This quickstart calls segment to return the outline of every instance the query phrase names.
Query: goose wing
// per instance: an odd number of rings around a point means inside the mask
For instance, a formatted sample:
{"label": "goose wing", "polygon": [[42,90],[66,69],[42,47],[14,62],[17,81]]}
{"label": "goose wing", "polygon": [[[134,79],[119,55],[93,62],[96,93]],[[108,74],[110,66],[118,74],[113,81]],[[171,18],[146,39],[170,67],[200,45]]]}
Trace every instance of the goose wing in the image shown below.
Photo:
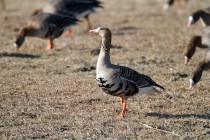
{"label": "goose wing", "polygon": [[59,31],[64,30],[65,28],[70,26],[73,25],[77,24],[77,20],[78,21],[75,17],[69,17],[61,16],[56,14],[46,13],[40,13],[32,17],[32,20],[37,20],[43,24],[55,25],[53,26],[57,27],[55,29]]}
{"label": "goose wing", "polygon": [[134,70],[127,67],[120,66],[120,74],[121,74],[120,76],[125,79],[134,83],[140,88],[142,88],[154,86],[159,87],[159,88],[164,89],[163,87],[159,85],[149,77],[143,74],[141,74]]}
{"label": "goose wing", "polygon": [[53,6],[55,9],[56,13],[63,15],[69,15],[69,16],[73,15],[77,16],[82,14],[88,11],[92,11],[94,8],[101,7],[100,2],[96,0],[54,0],[49,3],[49,4]]}

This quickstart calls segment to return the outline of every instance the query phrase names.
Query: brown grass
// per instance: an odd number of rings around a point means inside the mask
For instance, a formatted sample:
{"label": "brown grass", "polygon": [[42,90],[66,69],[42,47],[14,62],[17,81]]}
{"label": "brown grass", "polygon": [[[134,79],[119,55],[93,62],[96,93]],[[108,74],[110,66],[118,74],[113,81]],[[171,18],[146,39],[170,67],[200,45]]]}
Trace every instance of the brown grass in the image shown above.
{"label": "brown grass", "polygon": [[45,53],[46,41],[35,38],[28,38],[18,53],[11,47],[18,30],[27,21],[28,17],[33,10],[42,6],[46,2],[42,0],[31,1],[27,0],[16,0],[17,2],[10,0],[6,0],[6,4],[7,10],[0,14],[1,18],[0,39],[1,44],[0,51],[0,139],[92,139],[111,139],[128,140],[139,139],[172,140],[181,139],[188,140],[197,139],[201,140],[210,138],[210,103],[209,74],[205,72],[201,80],[192,91],[188,91],[188,80],[196,66],[203,56],[203,51],[198,50],[188,66],[184,66],[183,49],[193,34],[200,34],[201,27],[200,23],[194,26],[190,29],[186,27],[188,15],[198,9],[207,7],[210,3],[209,0],[191,0],[184,11],[177,10],[176,6],[172,8],[170,12],[163,14],[161,10],[163,1],[147,0],[114,0],[104,1],[104,9],[100,9],[97,14],[93,14],[91,17],[94,27],[103,26],[110,28],[113,34],[113,40],[112,44],[119,47],[111,49],[111,58],[113,63],[131,67],[142,73],[148,75],[167,89],[166,91],[161,94],[150,95],[146,94],[129,99],[128,104],[129,113],[122,119],[113,118],[112,116],[120,112],[120,104],[118,98],[107,95],[96,85],[94,68],[97,60],[97,55],[91,55],[91,50],[99,47],[100,38],[96,36],[92,36],[84,32],[87,24],[83,21],[80,25],[73,28],[73,35],[70,37],[63,36],[56,40],[56,49]]}

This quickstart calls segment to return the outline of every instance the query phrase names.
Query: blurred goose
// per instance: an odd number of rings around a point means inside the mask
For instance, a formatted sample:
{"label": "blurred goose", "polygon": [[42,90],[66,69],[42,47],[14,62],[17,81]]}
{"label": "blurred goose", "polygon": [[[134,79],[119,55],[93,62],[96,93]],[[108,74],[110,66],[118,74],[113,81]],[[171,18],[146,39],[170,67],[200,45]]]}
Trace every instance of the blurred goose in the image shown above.
{"label": "blurred goose", "polygon": [[193,36],[188,44],[184,49],[184,56],[185,62],[184,60],[185,65],[187,65],[194,54],[196,50],[196,47],[201,48],[208,48],[208,46],[204,44],[202,44],[202,36]]}
{"label": "blurred goose", "polygon": [[[199,63],[196,69],[193,74],[192,78],[190,80],[190,85],[189,89],[193,89],[191,88],[201,79],[202,73],[205,69],[206,70],[210,69],[210,50],[208,50],[206,54],[204,59]],[[210,48],[210,27],[205,27],[207,28],[204,28],[203,32],[202,43],[207,49],[207,47]]]}
{"label": "blurred goose", "polygon": [[193,74],[192,78],[189,80],[190,84],[190,85],[189,89],[191,90],[194,85],[200,81],[202,74],[203,71],[208,70],[210,69],[210,50],[209,50],[206,55],[206,56],[198,65],[196,69]]}
{"label": "blurred goose", "polygon": [[202,25],[205,27],[210,25],[210,8],[207,8],[203,10],[199,10],[195,12],[190,16],[189,15],[188,26],[189,27],[194,24],[200,19],[201,19]]}
{"label": "blurred goose", "polygon": [[53,41],[54,39],[59,37],[62,33],[70,27],[76,24],[78,20],[76,18],[72,17],[66,17],[59,15],[48,13],[40,13],[31,17],[29,21],[28,22],[27,26],[23,28],[18,36],[14,45],[18,50],[24,41],[26,36],[31,37],[36,37],[46,39],[48,39],[48,45],[47,50],[52,49],[54,46]]}
{"label": "blurred goose", "polygon": [[184,5],[187,1],[188,3],[188,0],[168,0],[163,6],[163,10],[169,10],[169,8],[173,5],[174,5],[175,2],[177,2],[179,7],[184,7]]}
{"label": "blurred goose", "polygon": [[109,29],[105,28],[100,28],[99,26],[99,28],[91,30],[90,29],[90,33],[93,33],[99,35],[102,39],[100,52],[97,63],[96,70],[96,78],[98,86],[101,87],[104,92],[111,95],[120,97],[122,105],[122,111],[119,116],[124,117],[127,111],[126,108],[126,102],[128,97],[138,94],[146,93],[154,91],[156,91],[156,87],[160,87],[158,88],[164,89],[163,87],[159,85],[155,82],[149,77],[145,75],[141,74],[134,70],[130,68],[122,66],[115,65],[111,63],[110,58],[111,36],[111,32]]}
{"label": "blurred goose", "polygon": [[210,27],[205,27],[202,31],[202,36],[193,36],[191,39],[189,43],[184,49],[185,64],[187,65],[190,60],[194,54],[196,50],[196,47],[203,48],[205,49],[210,47]]}
{"label": "blurred goose", "polygon": [[[88,24],[88,30],[90,30],[92,26],[91,25],[89,18],[89,15],[97,10],[95,9],[101,7],[102,8],[101,4],[102,3],[97,0],[51,0],[42,10],[42,12],[52,13],[66,16],[70,16],[74,15],[77,19],[78,18],[84,17],[86,20]],[[40,12],[39,10],[34,13]]]}

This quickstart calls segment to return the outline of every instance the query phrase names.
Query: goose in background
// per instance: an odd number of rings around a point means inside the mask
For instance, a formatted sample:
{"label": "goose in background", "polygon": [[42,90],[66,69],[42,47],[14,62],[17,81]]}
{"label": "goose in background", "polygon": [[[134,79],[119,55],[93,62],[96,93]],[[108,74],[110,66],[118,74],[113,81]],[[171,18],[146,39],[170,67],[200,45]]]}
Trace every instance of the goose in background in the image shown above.
{"label": "goose in background", "polygon": [[167,0],[167,1],[163,6],[163,10],[165,11],[170,9],[170,7],[172,7],[176,2],[180,8],[184,8],[186,3],[190,0]]}
{"label": "goose in background", "polygon": [[210,69],[210,49],[206,54],[205,58],[198,64],[195,71],[193,72],[192,77],[189,81],[190,83],[189,89],[191,90],[194,85],[199,82],[202,76],[203,71],[206,71]]}
{"label": "goose in background", "polygon": [[196,50],[196,47],[204,49],[208,48],[208,46],[204,44],[202,44],[202,36],[193,36],[188,44],[184,49],[184,64],[187,65],[194,54]]}
{"label": "goose in background", "polygon": [[122,110],[120,114],[121,117],[125,117],[124,116],[127,112],[126,105],[128,97],[135,96],[133,95],[157,91],[158,90],[154,87],[160,87],[158,88],[164,89],[163,87],[158,84],[149,77],[145,75],[141,74],[134,70],[128,67],[121,66],[112,64],[110,59],[110,55],[111,39],[112,39],[111,35],[111,31],[107,28],[102,28],[98,27],[97,29],[90,30],[90,33],[92,33],[96,34],[100,36],[102,40],[101,45],[100,53],[98,57],[96,69],[96,78],[98,86],[101,87],[104,92],[111,95],[120,97],[122,105]]}
{"label": "goose in background", "polygon": [[87,22],[88,26],[88,30],[90,30],[92,27],[91,23],[89,18],[90,14],[96,12],[96,8],[102,8],[101,3],[100,1],[96,0],[50,0],[48,4],[44,6],[45,7],[41,10],[36,10],[33,14],[33,15],[41,12],[52,13],[61,15],[66,16],[72,16],[72,15],[76,17],[77,18],[85,18],[85,19]]}
{"label": "goose in background", "polygon": [[196,23],[199,19],[201,19],[202,25],[205,27],[210,25],[210,8],[205,8],[207,9],[199,10],[195,12],[190,16],[189,15],[188,24],[187,26],[189,27]]}
{"label": "goose in background", "polygon": [[68,29],[72,26],[76,24],[78,20],[74,17],[63,16],[49,13],[38,13],[30,18],[27,25],[23,28],[21,30],[14,44],[14,45],[17,49],[18,50],[21,46],[23,43],[25,39],[25,37],[36,37],[44,39],[48,39],[48,45],[46,49],[47,50],[49,50],[53,48],[54,46],[53,41],[56,37],[57,38],[62,35],[62,33]]}
{"label": "goose in background", "polygon": [[[210,68],[210,51],[208,48],[208,50],[205,55],[204,59],[198,64],[196,70],[193,72],[192,77],[189,81],[190,81],[190,84],[189,89],[191,90],[194,85],[199,82],[202,76],[203,71],[209,70]],[[206,27],[203,32],[202,44],[203,44],[207,47],[209,48],[210,47],[210,27]]]}

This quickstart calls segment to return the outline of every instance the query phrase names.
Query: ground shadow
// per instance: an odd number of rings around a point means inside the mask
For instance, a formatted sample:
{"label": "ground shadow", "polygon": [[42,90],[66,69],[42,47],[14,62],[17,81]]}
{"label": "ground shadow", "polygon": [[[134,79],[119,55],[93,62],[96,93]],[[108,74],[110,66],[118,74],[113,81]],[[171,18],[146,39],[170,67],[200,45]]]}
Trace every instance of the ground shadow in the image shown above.
{"label": "ground shadow", "polygon": [[24,58],[30,58],[31,59],[38,58],[41,56],[39,55],[33,55],[29,54],[15,53],[0,53],[0,58],[3,57],[11,57]]}
{"label": "ground shadow", "polygon": [[150,112],[152,113],[147,113],[146,116],[149,116],[162,118],[168,119],[173,118],[181,119],[179,118],[198,118],[203,119],[210,120],[210,114],[172,114],[164,113],[154,112]]}

